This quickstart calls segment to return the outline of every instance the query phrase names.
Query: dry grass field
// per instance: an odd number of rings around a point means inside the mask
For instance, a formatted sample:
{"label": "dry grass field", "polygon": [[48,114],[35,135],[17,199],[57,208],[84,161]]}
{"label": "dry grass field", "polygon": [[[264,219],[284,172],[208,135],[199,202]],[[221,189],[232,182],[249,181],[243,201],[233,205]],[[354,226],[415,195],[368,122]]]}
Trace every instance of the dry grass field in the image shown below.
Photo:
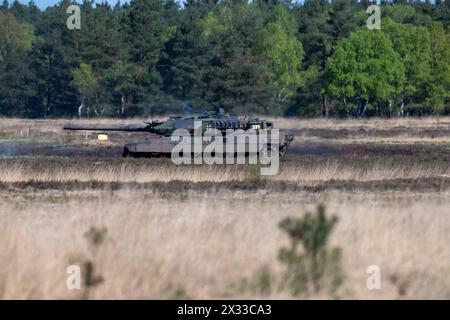
{"label": "dry grass field", "polygon": [[[175,166],[167,159],[124,159],[119,156],[123,142],[142,138],[142,134],[112,133],[108,142],[97,142],[94,134],[62,132],[61,127],[69,120],[38,120],[0,119],[0,286],[0,299],[53,298],[75,299],[136,298],[270,298],[385,299],[450,298],[450,136],[450,118],[429,119],[374,120],[321,120],[275,119],[278,127],[288,128],[296,134],[296,140],[280,165],[280,174],[253,182],[252,169],[248,165],[225,166]],[[328,214],[338,215],[339,221],[330,239],[331,245],[342,249],[342,268],[345,274],[343,285],[334,293],[325,290],[295,296],[281,284],[285,267],[278,259],[278,250],[290,243],[277,224],[285,217],[301,217],[308,211],[313,211],[318,204],[325,204]],[[91,268],[94,283],[72,291],[66,288],[67,267],[73,264]],[[367,268],[377,264],[381,271],[381,289],[367,289]],[[258,276],[263,269],[270,274],[269,289],[261,290]],[[138,119],[124,120],[82,120],[91,123],[140,123]]]}

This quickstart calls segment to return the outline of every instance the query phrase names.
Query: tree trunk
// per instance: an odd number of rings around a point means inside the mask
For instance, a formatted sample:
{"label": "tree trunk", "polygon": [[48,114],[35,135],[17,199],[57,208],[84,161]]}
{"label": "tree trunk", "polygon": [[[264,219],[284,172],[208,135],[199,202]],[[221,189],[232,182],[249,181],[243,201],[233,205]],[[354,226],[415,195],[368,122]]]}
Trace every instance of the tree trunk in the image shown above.
{"label": "tree trunk", "polygon": [[363,117],[364,117],[366,112],[369,100],[367,99],[362,111],[360,116]]}
{"label": "tree trunk", "polygon": [[45,117],[48,118],[46,117],[50,116],[51,103],[50,102],[51,98],[50,97],[50,91],[49,87],[47,87],[46,98],[47,102],[46,100],[46,104]]}
{"label": "tree trunk", "polygon": [[122,116],[124,114],[125,108],[125,104],[126,102],[125,97],[126,96],[122,95],[121,100],[121,104],[120,115]]}
{"label": "tree trunk", "polygon": [[78,109],[78,118],[80,119],[82,118],[82,114],[84,107],[85,101],[84,96],[81,100],[81,103]]}
{"label": "tree trunk", "polygon": [[350,114],[347,103],[346,98],[345,96],[343,99],[343,100],[345,107],[348,119],[349,117],[350,119]]}
{"label": "tree trunk", "polygon": [[324,117],[328,118],[329,116],[330,104],[328,100],[328,96],[326,95],[325,94],[323,102],[324,114],[323,112]]}

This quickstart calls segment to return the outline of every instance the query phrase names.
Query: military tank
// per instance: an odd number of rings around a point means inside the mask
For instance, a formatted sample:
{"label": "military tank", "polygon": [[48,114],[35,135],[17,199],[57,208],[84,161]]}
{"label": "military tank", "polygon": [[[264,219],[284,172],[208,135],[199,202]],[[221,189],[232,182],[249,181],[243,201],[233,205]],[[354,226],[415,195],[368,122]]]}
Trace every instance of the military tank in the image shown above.
{"label": "military tank", "polygon": [[[64,130],[96,131],[102,133],[110,131],[137,132],[147,132],[153,135],[144,140],[130,143],[125,145],[122,154],[125,157],[149,157],[170,156],[176,142],[172,141],[171,137],[173,132],[178,129],[186,129],[192,136],[194,133],[196,121],[201,121],[202,131],[209,129],[215,129],[221,132],[225,139],[228,129],[236,130],[240,129],[244,130],[253,129],[257,132],[273,129],[273,122],[256,118],[250,118],[227,115],[222,112],[205,112],[197,115],[181,116],[173,116],[164,121],[147,121],[140,125],[87,125],[83,126],[74,124],[69,124],[64,126]],[[293,135],[287,131],[281,130],[279,132],[278,151],[280,156],[284,156],[290,143],[293,141]],[[267,148],[271,149],[270,142]]]}

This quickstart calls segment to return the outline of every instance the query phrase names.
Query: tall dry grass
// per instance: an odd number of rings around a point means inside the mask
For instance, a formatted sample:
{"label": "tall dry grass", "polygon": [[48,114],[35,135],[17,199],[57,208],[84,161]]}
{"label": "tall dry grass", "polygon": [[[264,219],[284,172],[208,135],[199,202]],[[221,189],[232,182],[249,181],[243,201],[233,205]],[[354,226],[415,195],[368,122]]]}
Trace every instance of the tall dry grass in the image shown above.
{"label": "tall dry grass", "polygon": [[[25,161],[19,158],[15,161],[0,159],[0,182],[17,182],[33,180],[38,181],[70,181],[74,180],[83,181],[126,182],[179,181],[190,181],[195,182],[208,181],[212,182],[235,181],[246,181],[249,169],[247,165],[183,166],[175,166],[168,160],[164,161],[152,160],[114,160],[114,161],[85,158],[81,160],[68,158],[63,161],[54,161],[45,166],[46,159],[36,159],[36,161]],[[286,181],[301,185],[332,180],[343,180],[370,181],[392,179],[414,179],[428,177],[445,177],[450,176],[450,166],[440,165],[429,165],[429,163],[419,163],[413,164],[400,162],[367,159],[367,163],[355,161],[351,162],[347,159],[323,160],[311,163],[311,160],[303,162],[300,157],[297,161],[289,161],[280,163],[280,171],[277,175],[264,177],[268,180]]]}
{"label": "tall dry grass", "polygon": [[[256,272],[265,266],[269,269],[276,285],[284,269],[277,260],[278,249],[288,243],[288,239],[277,227],[278,221],[287,216],[299,216],[319,202],[326,203],[329,213],[336,213],[340,220],[332,239],[332,245],[342,247],[346,282],[337,295],[341,298],[450,298],[450,251],[448,247],[450,236],[449,195],[403,195],[352,194],[340,193],[324,195],[293,194],[262,197],[253,196],[241,201],[230,194],[218,198],[204,193],[188,199],[166,198],[123,190],[112,194],[107,193],[93,194],[81,201],[75,194],[66,194],[57,199],[50,195],[37,194],[33,201],[4,201],[0,209],[0,239],[2,246],[0,253],[0,298],[80,298],[82,292],[66,290],[66,267],[89,258],[94,262],[96,273],[104,278],[104,282],[93,288],[89,297],[93,299],[116,298],[171,298],[179,291],[189,298],[290,298],[290,293],[274,285],[266,295],[256,291],[253,283]],[[105,242],[97,248],[94,255],[84,235],[92,226],[107,229]],[[368,265],[377,265],[381,268],[382,286],[380,290],[369,290],[366,286]],[[324,291],[314,297],[335,298]]]}

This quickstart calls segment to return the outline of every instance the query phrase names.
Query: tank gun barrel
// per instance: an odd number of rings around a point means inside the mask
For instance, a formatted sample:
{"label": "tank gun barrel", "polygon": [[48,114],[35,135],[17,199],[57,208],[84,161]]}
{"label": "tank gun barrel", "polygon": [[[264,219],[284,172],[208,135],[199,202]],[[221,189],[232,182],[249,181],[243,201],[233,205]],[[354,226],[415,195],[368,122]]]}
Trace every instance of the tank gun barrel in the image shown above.
{"label": "tank gun barrel", "polygon": [[68,124],[63,127],[64,130],[74,130],[79,131],[77,130],[90,131],[119,131],[134,132],[151,131],[151,126],[147,125],[82,125]]}

